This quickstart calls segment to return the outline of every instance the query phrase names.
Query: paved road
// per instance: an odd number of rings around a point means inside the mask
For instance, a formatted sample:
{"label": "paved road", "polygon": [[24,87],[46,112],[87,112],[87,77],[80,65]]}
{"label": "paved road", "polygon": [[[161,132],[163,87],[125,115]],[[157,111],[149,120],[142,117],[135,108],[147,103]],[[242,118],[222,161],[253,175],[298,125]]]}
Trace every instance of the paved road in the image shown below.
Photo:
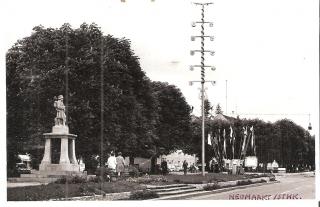
{"label": "paved road", "polygon": [[213,194],[188,198],[190,200],[228,200],[232,199],[261,200],[266,200],[289,199],[315,199],[315,177],[308,175],[289,175],[287,176],[277,176],[277,180],[281,181],[278,183],[266,185],[235,190]]}

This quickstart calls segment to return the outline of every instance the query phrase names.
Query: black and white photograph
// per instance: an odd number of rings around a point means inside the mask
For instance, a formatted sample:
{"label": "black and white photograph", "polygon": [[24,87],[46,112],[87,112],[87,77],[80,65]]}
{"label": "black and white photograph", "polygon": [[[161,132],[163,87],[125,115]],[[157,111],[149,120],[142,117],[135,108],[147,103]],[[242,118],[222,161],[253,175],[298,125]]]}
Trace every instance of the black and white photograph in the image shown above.
{"label": "black and white photograph", "polygon": [[319,141],[319,2],[315,0],[232,0],[193,1],[189,0],[64,0],[49,1],[33,0],[6,0],[0,3],[3,23],[1,51],[4,69],[1,74],[2,113],[1,132],[3,189],[1,195],[4,203],[9,206],[34,205],[40,206],[135,205],[157,206],[170,205],[182,206],[191,205],[212,206],[217,204],[225,206],[267,206],[280,204],[284,206],[319,206],[319,200]]}

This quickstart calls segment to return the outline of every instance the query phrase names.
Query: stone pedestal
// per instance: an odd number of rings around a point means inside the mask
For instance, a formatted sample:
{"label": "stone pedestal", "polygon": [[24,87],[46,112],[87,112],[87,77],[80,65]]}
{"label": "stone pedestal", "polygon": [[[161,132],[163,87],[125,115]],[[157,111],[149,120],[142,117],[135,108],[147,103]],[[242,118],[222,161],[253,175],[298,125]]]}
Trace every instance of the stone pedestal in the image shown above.
{"label": "stone pedestal", "polygon": [[[67,126],[54,126],[52,129],[52,133],[44,133],[45,143],[45,149],[43,159],[40,165],[39,169],[40,173],[48,175],[60,175],[65,173],[63,172],[70,173],[80,173],[80,168],[77,162],[75,152],[75,140],[77,136],[73,134],[69,134],[69,130]],[[61,144],[60,145],[60,158],[58,164],[53,164],[51,161],[52,152],[51,154],[51,145],[53,139],[59,139]]]}

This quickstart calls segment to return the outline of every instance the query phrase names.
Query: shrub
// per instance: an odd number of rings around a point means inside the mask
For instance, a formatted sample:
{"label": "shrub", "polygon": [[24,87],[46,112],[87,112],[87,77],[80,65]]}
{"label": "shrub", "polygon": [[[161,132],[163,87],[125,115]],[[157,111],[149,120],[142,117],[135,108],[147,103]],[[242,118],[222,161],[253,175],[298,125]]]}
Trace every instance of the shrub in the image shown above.
{"label": "shrub", "polygon": [[19,177],[20,175],[16,169],[17,168],[11,168],[13,169],[9,168],[8,167],[7,173],[7,177]]}
{"label": "shrub", "polygon": [[86,177],[82,176],[74,176],[73,178],[72,176],[71,183],[77,184],[75,183],[86,183],[87,181]]}
{"label": "shrub", "polygon": [[70,197],[78,196],[79,194],[79,189],[78,184],[72,184],[68,185],[68,189],[66,190],[65,186],[60,184],[51,183],[47,185],[33,186],[29,186],[14,188],[8,188],[7,193],[7,200],[10,201],[32,201],[45,200]]}
{"label": "shrub", "polygon": [[131,193],[129,199],[132,200],[143,200],[147,199],[158,198],[159,196],[156,192],[148,190],[141,190],[143,191],[138,191]]}
{"label": "shrub", "polygon": [[180,179],[174,179],[173,182],[178,183],[182,182],[181,181]]}
{"label": "shrub", "polygon": [[208,191],[216,190],[217,189],[222,188],[216,183],[212,184],[208,184],[203,187],[203,190]]}
{"label": "shrub", "polygon": [[65,176],[61,178],[60,178],[56,181],[55,182],[55,183],[60,184],[66,184],[66,183],[70,184],[85,183],[87,182],[86,177],[78,176]]}
{"label": "shrub", "polygon": [[252,184],[252,181],[250,180],[241,180],[243,181],[239,181],[238,180],[237,185],[248,185]]}
{"label": "shrub", "polygon": [[261,179],[260,183],[261,181],[261,183],[268,182],[264,179]]}
{"label": "shrub", "polygon": [[61,177],[63,178],[60,178],[54,182],[57,184],[63,184],[67,183],[67,178],[65,177]]}
{"label": "shrub", "polygon": [[96,169],[95,174],[97,176],[99,176],[104,175],[102,176],[109,175],[113,175],[116,173],[110,169],[106,167],[100,167]]}
{"label": "shrub", "polygon": [[95,192],[94,188],[93,188],[89,186],[87,185],[89,184],[84,184],[79,186],[79,191],[80,195],[85,196],[89,195],[93,195]]}
{"label": "shrub", "polygon": [[138,169],[134,166],[129,166],[128,169],[129,175],[132,177],[138,177],[139,175],[140,174]]}
{"label": "shrub", "polygon": [[275,177],[271,177],[270,176],[269,181],[276,181],[276,178]]}
{"label": "shrub", "polygon": [[94,176],[96,177],[89,177],[88,182],[92,182],[97,183],[101,181],[102,181],[99,176]]}

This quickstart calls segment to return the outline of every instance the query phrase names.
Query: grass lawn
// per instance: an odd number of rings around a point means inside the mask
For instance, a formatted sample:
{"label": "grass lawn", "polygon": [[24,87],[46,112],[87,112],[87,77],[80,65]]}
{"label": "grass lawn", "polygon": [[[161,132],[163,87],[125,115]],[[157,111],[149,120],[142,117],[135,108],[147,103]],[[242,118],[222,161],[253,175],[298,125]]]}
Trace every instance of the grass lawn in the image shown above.
{"label": "grass lawn", "polygon": [[96,194],[111,193],[132,191],[145,189],[145,187],[137,183],[128,182],[124,181],[118,181],[116,182],[110,182],[96,183],[92,182],[75,184],[61,184],[51,183],[47,185],[35,186],[31,186],[12,188],[7,188],[7,201],[36,201],[63,198],[81,196]]}
{"label": "grass lawn", "polygon": [[104,194],[120,192],[129,192],[146,189],[145,184],[154,185],[177,184],[195,184],[210,183],[246,179],[260,177],[269,175],[259,175],[254,174],[246,175],[230,175],[215,173],[210,173],[203,176],[199,174],[177,175],[171,174],[165,176],[161,175],[149,175],[136,178],[126,178],[113,182],[87,182],[59,184],[57,183],[51,183],[47,185],[19,187],[13,188],[7,188],[7,201],[36,201],[53,199],[73,197],[97,194]]}

